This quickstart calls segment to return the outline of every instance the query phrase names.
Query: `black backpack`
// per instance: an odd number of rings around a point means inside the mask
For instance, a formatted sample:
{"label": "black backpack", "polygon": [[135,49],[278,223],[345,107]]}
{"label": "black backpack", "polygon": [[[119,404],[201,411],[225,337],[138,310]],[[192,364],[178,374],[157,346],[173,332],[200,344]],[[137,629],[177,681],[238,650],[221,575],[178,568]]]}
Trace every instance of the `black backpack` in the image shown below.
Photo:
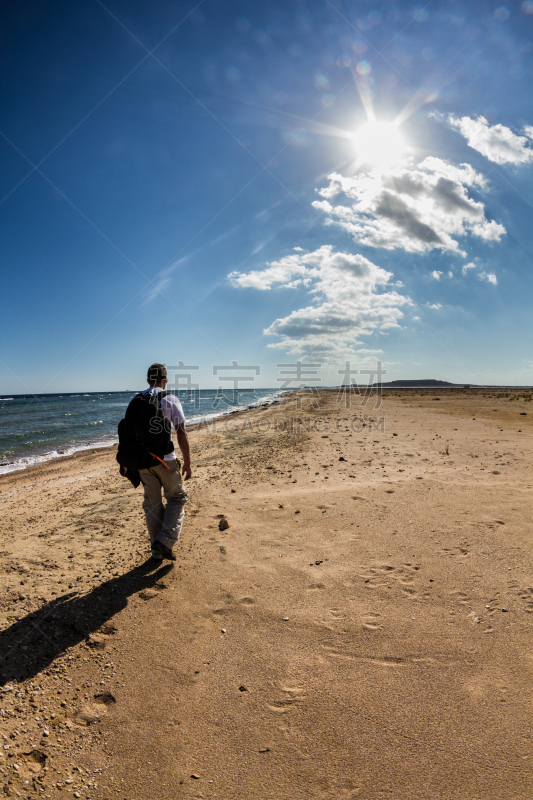
{"label": "black backpack", "polygon": [[150,468],[159,464],[165,455],[174,451],[174,447],[171,435],[171,422],[165,418],[161,405],[161,400],[170,393],[164,391],[157,393],[139,393],[131,401],[126,411],[125,418],[121,420],[118,426],[118,433],[119,441],[116,459],[120,466],[129,469],[137,470]]}

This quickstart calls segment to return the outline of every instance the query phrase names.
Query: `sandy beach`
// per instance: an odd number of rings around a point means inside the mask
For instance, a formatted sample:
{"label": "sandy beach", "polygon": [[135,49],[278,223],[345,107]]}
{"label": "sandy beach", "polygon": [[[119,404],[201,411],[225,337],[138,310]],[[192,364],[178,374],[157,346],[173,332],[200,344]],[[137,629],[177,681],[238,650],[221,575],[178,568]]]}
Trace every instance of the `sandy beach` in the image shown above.
{"label": "sandy beach", "polygon": [[415,800],[522,800],[533,797],[532,723],[533,648],[532,403],[521,394],[478,390],[389,392],[377,409],[374,397],[362,408],[356,396],[349,404],[334,391],[322,391],[319,403],[309,394],[291,395],[291,403],[248,410],[190,431],[193,474],[176,564],[150,564],[141,492],[118,475],[114,448],[88,451],[0,477],[2,528],[0,572],[0,782],[7,797],[125,799],[219,798],[225,800],[317,798]]}

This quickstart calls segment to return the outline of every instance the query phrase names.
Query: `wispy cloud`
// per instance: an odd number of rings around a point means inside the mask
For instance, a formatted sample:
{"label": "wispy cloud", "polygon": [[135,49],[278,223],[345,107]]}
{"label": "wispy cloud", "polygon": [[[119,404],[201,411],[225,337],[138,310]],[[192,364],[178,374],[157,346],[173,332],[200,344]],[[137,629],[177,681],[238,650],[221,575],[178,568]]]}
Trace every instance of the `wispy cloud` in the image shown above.
{"label": "wispy cloud", "polygon": [[468,164],[457,166],[439,158],[429,157],[417,165],[405,164],[388,174],[374,171],[349,177],[336,173],[329,175],[329,185],[318,191],[323,199],[313,202],[314,207],[325,213],[327,223],[340,226],[351,234],[355,242],[372,247],[421,253],[437,249],[466,255],[457,240],[469,234],[488,241],[499,241],[506,231],[499,222],[486,220],[484,204],[468,196],[469,187],[486,188],[486,179]]}
{"label": "wispy cloud", "polygon": [[497,275],[493,272],[488,272],[480,268],[479,260],[477,258],[475,261],[465,264],[462,268],[462,275],[466,277],[471,270],[478,280],[488,282],[494,285],[498,285]]}
{"label": "wispy cloud", "polygon": [[157,282],[152,284],[149,291],[141,304],[141,308],[148,305],[172,283],[172,279],[174,272],[180,268],[188,260],[189,256],[185,256],[177,260],[170,264],[158,273],[157,278]]}
{"label": "wispy cloud", "polygon": [[154,285],[150,289],[146,297],[141,304],[141,307],[144,307],[150,304],[157,296],[163,292],[163,290],[171,284],[171,277],[166,277],[161,279]]}
{"label": "wispy cloud", "polygon": [[466,116],[459,118],[449,115],[448,120],[449,124],[463,135],[467,141],[468,145],[496,164],[525,164],[533,162],[533,129],[530,125],[523,128],[523,135],[518,135],[502,124],[490,125],[485,117],[480,116],[475,119]]}
{"label": "wispy cloud", "polygon": [[498,285],[498,281],[495,273],[490,273],[483,270],[477,274],[478,279],[482,281],[486,281],[494,285]]}

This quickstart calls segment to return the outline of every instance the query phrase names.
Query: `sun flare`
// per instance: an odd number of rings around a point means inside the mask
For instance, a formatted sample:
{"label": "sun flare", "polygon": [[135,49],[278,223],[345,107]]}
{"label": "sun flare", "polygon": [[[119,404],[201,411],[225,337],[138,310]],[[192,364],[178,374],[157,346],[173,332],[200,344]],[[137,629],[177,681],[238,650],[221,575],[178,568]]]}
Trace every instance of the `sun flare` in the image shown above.
{"label": "sun flare", "polygon": [[402,136],[397,127],[394,123],[374,120],[363,125],[353,134],[353,138],[359,163],[369,164],[382,169],[391,168],[400,161],[406,150],[406,146]]}

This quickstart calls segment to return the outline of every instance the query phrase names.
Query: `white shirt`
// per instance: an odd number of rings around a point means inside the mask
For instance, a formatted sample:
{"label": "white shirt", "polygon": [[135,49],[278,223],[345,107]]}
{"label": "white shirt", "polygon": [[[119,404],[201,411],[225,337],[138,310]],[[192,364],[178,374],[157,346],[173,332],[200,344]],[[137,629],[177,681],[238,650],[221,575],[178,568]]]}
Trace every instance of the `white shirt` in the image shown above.
{"label": "white shirt", "polygon": [[[161,407],[165,418],[169,420],[171,424],[175,427],[181,424],[185,424],[185,419],[182,407],[179,399],[172,394],[170,394],[161,399]],[[150,387],[143,392],[144,396],[149,393],[153,394],[157,394],[163,390],[162,387]],[[164,461],[174,461],[177,457],[174,451],[164,456]]]}

